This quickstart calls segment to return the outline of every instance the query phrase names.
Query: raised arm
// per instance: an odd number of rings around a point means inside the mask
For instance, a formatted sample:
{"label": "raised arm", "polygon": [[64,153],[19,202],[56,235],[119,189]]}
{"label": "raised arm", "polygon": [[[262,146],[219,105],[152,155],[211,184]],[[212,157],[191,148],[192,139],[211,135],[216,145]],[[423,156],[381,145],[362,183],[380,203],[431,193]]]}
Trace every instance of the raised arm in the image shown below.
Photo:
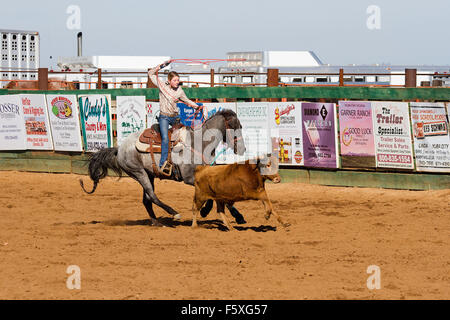
{"label": "raised arm", "polygon": [[186,94],[182,91],[180,96],[180,100],[186,104],[187,105],[197,110],[198,109],[201,107],[196,104],[196,103],[191,100],[187,98]]}
{"label": "raised arm", "polygon": [[170,64],[170,60],[165,62],[164,63],[153,68],[148,71],[148,75],[151,81],[159,88],[160,88],[159,82],[158,79],[157,74],[159,71],[161,69],[165,67]]}

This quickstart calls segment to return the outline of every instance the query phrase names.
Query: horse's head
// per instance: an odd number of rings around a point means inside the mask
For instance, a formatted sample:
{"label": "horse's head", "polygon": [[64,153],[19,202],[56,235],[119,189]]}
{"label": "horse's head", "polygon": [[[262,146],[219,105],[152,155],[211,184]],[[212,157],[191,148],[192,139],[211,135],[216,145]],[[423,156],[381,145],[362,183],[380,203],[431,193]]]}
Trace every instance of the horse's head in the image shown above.
{"label": "horse's head", "polygon": [[227,143],[228,145],[232,144],[233,150],[235,154],[243,155],[246,149],[245,148],[244,140],[242,134],[242,126],[235,112],[231,110],[222,110],[215,114],[220,115],[224,117],[225,131],[223,135],[223,142]]}

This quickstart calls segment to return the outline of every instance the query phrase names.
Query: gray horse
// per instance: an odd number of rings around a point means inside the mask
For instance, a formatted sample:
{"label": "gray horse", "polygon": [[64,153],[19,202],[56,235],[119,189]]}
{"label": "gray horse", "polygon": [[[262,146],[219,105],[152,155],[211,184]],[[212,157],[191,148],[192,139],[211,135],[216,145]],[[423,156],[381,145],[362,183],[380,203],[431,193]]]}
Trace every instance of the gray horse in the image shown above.
{"label": "gray horse", "polygon": [[[242,136],[242,127],[235,112],[228,110],[222,110],[206,120],[200,128],[195,129],[187,128],[186,144],[177,145],[172,152],[172,158],[175,165],[175,173],[169,179],[183,182],[189,185],[194,185],[194,170],[200,164],[210,164],[214,158],[214,150],[222,140],[232,146],[234,153],[241,155],[245,152],[245,148]],[[174,219],[179,219],[180,215],[172,208],[158,199],[155,193],[154,181],[155,177],[152,168],[152,160],[150,154],[139,152],[134,145],[142,132],[137,132],[128,136],[118,148],[106,148],[91,154],[89,162],[89,175],[94,184],[92,191],[86,191],[80,178],[80,183],[83,190],[89,194],[94,192],[100,180],[107,176],[108,169],[112,170],[120,177],[125,173],[139,182],[143,188],[143,203],[150,217],[152,225],[162,226],[155,216],[152,205],[156,204],[174,217]],[[238,223],[246,223],[242,216],[233,206],[227,206]],[[212,206],[211,199],[202,212],[205,216]],[[159,164],[160,154],[155,154],[155,162]],[[202,143],[197,143],[200,137]]]}

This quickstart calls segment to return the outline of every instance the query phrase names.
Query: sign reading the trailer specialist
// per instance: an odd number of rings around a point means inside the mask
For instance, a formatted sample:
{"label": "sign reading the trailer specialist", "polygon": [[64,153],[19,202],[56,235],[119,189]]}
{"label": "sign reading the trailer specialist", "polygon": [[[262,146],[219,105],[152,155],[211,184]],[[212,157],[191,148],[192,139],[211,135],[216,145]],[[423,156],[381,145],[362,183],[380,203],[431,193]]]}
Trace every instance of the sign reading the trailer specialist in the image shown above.
{"label": "sign reading the trailer specialist", "polygon": [[414,169],[411,138],[408,103],[402,102],[372,102],[372,107],[374,134],[376,161],[376,166],[383,168]]}
{"label": "sign reading the trailer specialist", "polygon": [[131,134],[139,131],[145,129],[146,125],[146,107],[145,96],[117,96],[116,100],[117,104],[117,144],[121,145],[125,138]]}
{"label": "sign reading the trailer specialist", "polygon": [[410,103],[411,113],[411,118],[413,127],[414,147],[416,162],[417,171],[450,172],[450,138],[449,134],[448,123],[445,112],[445,105],[442,103]]}
{"label": "sign reading the trailer specialist", "polygon": [[270,134],[272,142],[272,153],[278,154],[279,162],[280,165],[304,165],[302,126],[301,102],[278,102],[269,104],[269,116]]}
{"label": "sign reading the trailer specialist", "polygon": [[78,109],[77,100],[75,95],[46,95],[48,111],[54,146],[54,150],[59,151],[83,151],[80,130],[79,114]]}
{"label": "sign reading the trailer specialist", "polygon": [[105,148],[112,147],[112,130],[111,126],[110,95],[87,95],[85,96],[79,96],[78,100],[79,102],[81,118],[81,124],[86,152],[94,152]]}
{"label": "sign reading the trailer specialist", "polygon": [[371,103],[362,101],[339,101],[339,120],[340,134],[341,162],[343,167],[351,167],[366,168],[375,167],[376,163],[375,158],[375,154],[373,128]]}
{"label": "sign reading the trailer specialist", "polygon": [[305,157],[304,164],[306,166],[313,167],[338,168],[337,143],[336,111],[336,105],[333,103],[308,103],[302,102],[302,120],[303,124],[302,128],[303,136],[303,148]]}
{"label": "sign reading the trailer specialist", "polygon": [[19,95],[0,95],[0,150],[25,150],[26,148],[25,128],[24,124],[23,111],[20,105],[20,99]]}
{"label": "sign reading the trailer specialist", "polygon": [[53,150],[53,143],[47,110],[47,105],[45,95],[39,94],[21,94],[20,97],[24,117],[26,133],[26,139],[27,149],[36,150]]}

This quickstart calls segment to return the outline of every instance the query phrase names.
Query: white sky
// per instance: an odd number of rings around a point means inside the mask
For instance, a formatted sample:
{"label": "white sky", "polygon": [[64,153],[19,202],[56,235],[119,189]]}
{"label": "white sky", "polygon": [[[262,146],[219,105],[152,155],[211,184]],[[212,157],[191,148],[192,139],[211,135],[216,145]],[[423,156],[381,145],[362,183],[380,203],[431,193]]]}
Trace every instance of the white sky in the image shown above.
{"label": "white sky", "polygon": [[[450,65],[450,0],[309,0],[226,0],[222,1],[206,0],[164,0],[158,1],[124,0],[72,0],[10,1],[2,0],[0,29],[14,29],[39,31],[41,41],[41,67],[55,66],[59,56],[77,56],[76,36],[79,31],[83,32],[83,55],[167,55],[176,58],[225,58],[226,52],[233,51],[286,50],[313,50],[323,62],[335,65],[386,63],[401,65],[411,64]],[[70,5],[78,5],[81,10],[81,30],[68,30],[66,23],[70,15],[65,12]],[[380,30],[369,30],[366,23],[370,16],[366,11],[370,4],[380,7]]]}

